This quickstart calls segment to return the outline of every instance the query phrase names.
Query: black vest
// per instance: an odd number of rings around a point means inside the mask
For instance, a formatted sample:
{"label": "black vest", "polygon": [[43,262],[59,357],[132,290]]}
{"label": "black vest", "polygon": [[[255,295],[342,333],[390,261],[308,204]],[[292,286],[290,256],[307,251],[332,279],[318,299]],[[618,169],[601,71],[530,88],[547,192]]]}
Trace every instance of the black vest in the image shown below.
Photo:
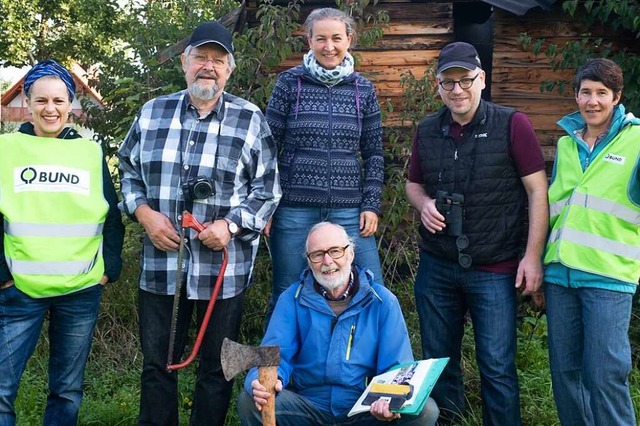
{"label": "black vest", "polygon": [[[446,107],[423,119],[418,126],[418,147],[425,190],[431,198],[435,198],[438,190],[464,194],[464,215],[462,231],[469,239],[469,247],[461,252],[471,255],[474,266],[496,263],[519,257],[523,250],[523,225],[527,200],[525,190],[512,161],[510,143],[510,130],[511,118],[516,110],[481,101],[476,115],[467,127],[460,143],[456,144],[449,135],[450,111]],[[421,238],[421,249],[432,255],[456,261],[459,254],[455,244],[456,237],[440,234],[431,234],[421,223],[419,231]]]}

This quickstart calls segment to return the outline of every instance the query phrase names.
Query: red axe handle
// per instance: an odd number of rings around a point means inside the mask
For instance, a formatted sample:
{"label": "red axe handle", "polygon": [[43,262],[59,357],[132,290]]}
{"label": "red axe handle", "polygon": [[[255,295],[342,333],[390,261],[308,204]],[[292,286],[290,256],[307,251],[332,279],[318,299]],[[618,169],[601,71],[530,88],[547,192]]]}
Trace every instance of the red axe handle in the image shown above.
{"label": "red axe handle", "polygon": [[262,415],[263,426],[276,426],[275,409],[275,385],[277,381],[277,366],[267,366],[263,367],[259,367],[259,381],[271,395],[267,400],[267,404],[263,406],[261,411]]}

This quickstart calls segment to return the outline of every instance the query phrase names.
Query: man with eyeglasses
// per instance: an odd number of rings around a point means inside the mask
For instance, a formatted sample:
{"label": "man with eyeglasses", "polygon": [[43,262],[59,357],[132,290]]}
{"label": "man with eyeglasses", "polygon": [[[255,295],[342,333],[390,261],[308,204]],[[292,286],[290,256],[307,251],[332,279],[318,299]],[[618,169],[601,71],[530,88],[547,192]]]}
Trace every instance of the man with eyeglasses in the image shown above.
{"label": "man with eyeglasses", "polygon": [[[138,302],[143,363],[142,368],[139,425],[178,425],[178,373],[166,371],[171,345],[173,360],[180,360],[186,344],[193,311],[199,329],[223,261],[222,248],[227,247],[228,266],[200,349],[190,425],[224,425],[233,385],[224,378],[219,358],[224,337],[238,341],[245,291],[249,284],[261,232],[274,212],[281,195],[276,164],[277,148],[260,108],[223,90],[235,66],[232,34],[218,22],[206,22],[196,27],[181,58],[187,89],[148,101],[139,111],[118,153],[123,197],[121,209],[144,227],[144,234]],[[178,266],[179,231],[184,209],[206,226],[202,232],[190,231],[185,238],[182,262]],[[178,292],[178,311],[174,311],[174,296]],[[172,336],[172,319],[176,316],[176,327]]]}
{"label": "man with eyeglasses", "polygon": [[[354,243],[342,226],[327,222],[322,222],[313,226],[307,236],[305,254],[308,266],[297,283],[290,286],[279,298],[261,344],[279,346],[281,359],[278,369],[277,395],[275,400],[277,424],[281,426],[342,425],[363,426],[383,425],[390,421],[403,425],[433,426],[438,418],[438,407],[430,398],[418,416],[403,416],[389,411],[389,403],[382,400],[373,403],[370,412],[347,417],[349,411],[365,389],[367,379],[388,370],[393,366],[414,360],[405,322],[397,299],[388,289],[378,283],[371,272],[354,264]],[[248,372],[245,382],[245,391],[239,395],[238,410],[242,426],[262,425],[260,410],[271,396],[259,382],[257,369]]]}
{"label": "man with eyeglasses", "polygon": [[475,335],[476,355],[480,373],[484,426],[521,425],[518,382],[515,364],[517,292],[528,295],[538,292],[542,281],[541,257],[544,246],[548,221],[547,184],[544,159],[533,128],[526,114],[480,99],[486,76],[475,48],[468,43],[456,42],[443,47],[438,59],[437,74],[438,92],[444,104],[443,108],[421,121],[415,134],[406,187],[407,198],[420,215],[420,262],[414,289],[421,330],[423,357],[450,357],[450,361],[431,394],[441,409],[441,424],[448,424],[464,415],[463,377],[460,363],[466,311],[470,314]]}

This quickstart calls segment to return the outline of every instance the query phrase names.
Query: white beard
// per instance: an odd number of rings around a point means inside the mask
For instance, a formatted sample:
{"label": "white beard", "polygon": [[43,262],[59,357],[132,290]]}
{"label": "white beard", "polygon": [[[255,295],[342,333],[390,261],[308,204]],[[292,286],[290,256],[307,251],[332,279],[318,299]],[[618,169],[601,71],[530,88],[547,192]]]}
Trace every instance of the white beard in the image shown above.
{"label": "white beard", "polygon": [[203,101],[209,101],[214,99],[216,95],[220,90],[219,86],[216,84],[210,88],[206,88],[201,86],[196,83],[198,82],[194,82],[188,86],[188,91],[191,97]]}
{"label": "white beard", "polygon": [[[320,272],[316,272],[316,270],[312,269],[315,280],[323,287],[330,292],[349,282],[351,271],[351,264],[345,266],[341,268],[334,264],[330,266],[324,265],[321,266]],[[322,273],[331,271],[338,271],[328,276]]]}

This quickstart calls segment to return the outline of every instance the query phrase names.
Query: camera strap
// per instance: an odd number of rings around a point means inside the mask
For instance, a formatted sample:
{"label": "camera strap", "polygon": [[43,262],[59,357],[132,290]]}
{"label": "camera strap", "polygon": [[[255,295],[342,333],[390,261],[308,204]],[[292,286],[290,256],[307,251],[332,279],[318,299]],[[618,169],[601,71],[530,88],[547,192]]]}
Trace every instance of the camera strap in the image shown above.
{"label": "camera strap", "polygon": [[[449,126],[442,129],[447,131],[444,135],[445,141],[445,145],[452,142],[454,151],[453,178],[453,183],[454,185],[453,192],[457,192],[455,190],[457,171],[456,162],[459,161],[458,152],[458,146],[466,142],[461,139],[457,140],[451,136]],[[473,140],[471,143],[473,144],[470,153],[471,163],[468,168],[468,171],[462,190],[463,195],[468,192],[473,175],[475,171],[475,166],[477,151],[477,141]],[[442,146],[441,150],[440,169],[438,175],[438,184],[436,189],[443,190],[442,186],[442,179],[445,169],[445,154],[446,146]]]}
{"label": "camera strap", "polygon": [[[209,136],[209,132],[203,132],[198,128],[204,124],[211,126],[214,122],[214,117],[218,123],[215,141],[214,163],[212,169],[213,171],[217,170],[218,162],[218,151],[221,137],[222,119],[217,111],[213,110],[208,116],[203,119],[199,118],[195,118],[185,116],[182,120],[183,124],[191,122],[187,134],[183,132],[180,139],[178,149],[179,155],[180,175],[179,173],[180,181],[178,187],[181,187],[183,183],[187,181],[192,177],[193,169],[193,165],[185,164],[185,157],[188,157],[189,146],[187,141],[193,141],[194,152],[191,155],[199,154],[201,160],[204,149],[204,145],[198,154],[196,151],[203,133]],[[183,177],[185,166],[189,166],[185,179]],[[223,101],[221,96],[219,102]],[[198,162],[198,169],[201,161]],[[197,173],[193,176],[197,176],[200,173]],[[207,142],[205,135],[205,143]],[[211,180],[213,183],[213,175]]]}
{"label": "camera strap", "polygon": [[[453,183],[455,191],[457,173],[458,169],[456,162],[459,161],[458,152],[458,146],[466,142],[461,138],[457,140],[451,134],[450,125],[443,128],[443,135],[445,139],[445,144],[449,143],[453,144],[454,153],[453,174]],[[469,247],[469,239],[464,233],[456,238],[456,247],[458,254],[458,263],[464,268],[469,268],[472,263],[472,257],[468,254],[461,252],[465,249]],[[462,190],[463,195],[468,193],[473,175],[475,171],[475,165],[477,153],[477,140],[472,140],[472,146],[470,154],[471,162],[468,168],[467,175]],[[442,191],[442,179],[445,168],[445,155],[446,145],[441,147],[440,170],[438,176],[438,182],[437,189]]]}

